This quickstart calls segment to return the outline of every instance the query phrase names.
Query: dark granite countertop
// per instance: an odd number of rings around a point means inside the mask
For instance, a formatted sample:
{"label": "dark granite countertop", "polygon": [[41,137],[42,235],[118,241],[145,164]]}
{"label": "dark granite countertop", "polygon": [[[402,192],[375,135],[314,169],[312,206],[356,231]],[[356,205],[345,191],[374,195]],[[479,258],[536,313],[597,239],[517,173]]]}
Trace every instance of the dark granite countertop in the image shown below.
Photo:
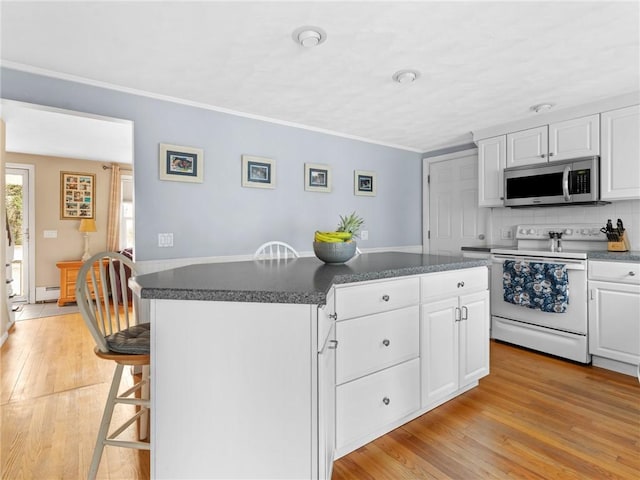
{"label": "dark granite countertop", "polygon": [[484,246],[462,246],[461,249],[462,252],[475,252],[490,253],[491,249],[494,248],[511,248],[510,246],[500,245],[486,245]]}
{"label": "dark granite countertop", "polygon": [[619,261],[640,263],[640,251],[617,252],[603,251],[592,251],[587,254],[589,260],[596,260]]}
{"label": "dark granite countertop", "polygon": [[360,254],[345,265],[326,265],[315,257],[305,257],[287,261],[261,260],[239,262],[196,264],[138,276],[131,279],[130,285],[142,299],[156,299],[227,301],[271,303],[323,304],[332,285],[476,267],[488,265],[488,260],[394,252]]}

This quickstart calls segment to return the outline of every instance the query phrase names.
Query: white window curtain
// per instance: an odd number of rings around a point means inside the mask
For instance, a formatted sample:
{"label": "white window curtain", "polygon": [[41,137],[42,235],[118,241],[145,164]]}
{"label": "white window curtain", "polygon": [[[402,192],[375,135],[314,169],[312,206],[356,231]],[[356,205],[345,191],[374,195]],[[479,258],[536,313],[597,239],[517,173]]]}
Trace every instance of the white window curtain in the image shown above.
{"label": "white window curtain", "polygon": [[129,169],[123,170],[117,163],[113,163],[108,167],[102,167],[111,169],[111,177],[109,195],[107,230],[107,249],[110,251],[120,251],[120,236],[122,191],[121,192],[122,172],[130,173]]}

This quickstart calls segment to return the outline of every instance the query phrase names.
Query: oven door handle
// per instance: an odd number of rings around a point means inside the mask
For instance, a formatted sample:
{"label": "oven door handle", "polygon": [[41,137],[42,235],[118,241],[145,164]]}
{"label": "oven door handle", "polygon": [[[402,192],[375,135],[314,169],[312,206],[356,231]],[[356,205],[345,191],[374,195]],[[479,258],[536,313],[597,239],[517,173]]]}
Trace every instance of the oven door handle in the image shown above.
{"label": "oven door handle", "polygon": [[586,262],[569,262],[561,259],[553,258],[529,257],[512,256],[494,255],[492,258],[492,262],[496,264],[503,264],[505,260],[523,261],[543,263],[554,263],[561,264],[566,266],[567,270],[577,270],[582,271],[586,270]]}

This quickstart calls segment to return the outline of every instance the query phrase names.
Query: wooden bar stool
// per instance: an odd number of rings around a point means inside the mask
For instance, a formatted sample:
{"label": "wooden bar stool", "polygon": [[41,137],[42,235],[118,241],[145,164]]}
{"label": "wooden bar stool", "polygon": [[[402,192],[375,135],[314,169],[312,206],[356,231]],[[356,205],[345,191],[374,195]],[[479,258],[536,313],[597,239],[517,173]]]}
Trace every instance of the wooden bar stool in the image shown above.
{"label": "wooden bar stool", "polygon": [[[105,445],[150,450],[150,443],[143,441],[147,436],[150,403],[149,395],[150,335],[150,323],[137,324],[138,302],[135,296],[130,301],[127,292],[125,268],[131,268],[131,275],[135,275],[135,264],[123,255],[113,252],[103,252],[93,256],[86,261],[79,271],[76,286],[76,298],[82,316],[96,343],[95,353],[98,357],[115,362],[116,366],[99,430],[88,475],[89,479],[95,479]],[[133,405],[137,406],[135,414],[131,415],[124,423],[109,434],[112,417],[117,404]],[[124,366],[141,369],[142,375],[133,375],[135,385],[119,394]],[[125,440],[117,438],[136,421],[139,421],[139,440]]]}

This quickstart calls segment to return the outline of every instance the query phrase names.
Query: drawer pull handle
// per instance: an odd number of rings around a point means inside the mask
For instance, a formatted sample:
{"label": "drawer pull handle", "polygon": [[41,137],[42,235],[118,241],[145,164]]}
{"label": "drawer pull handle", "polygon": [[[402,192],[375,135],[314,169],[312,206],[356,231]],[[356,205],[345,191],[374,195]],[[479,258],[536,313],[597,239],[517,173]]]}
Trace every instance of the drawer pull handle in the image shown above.
{"label": "drawer pull handle", "polygon": [[328,345],[327,348],[330,349],[337,349],[339,342],[336,340],[330,340]]}
{"label": "drawer pull handle", "polygon": [[382,300],[386,302],[388,302],[390,299],[389,295],[386,295],[386,294],[382,296]]}
{"label": "drawer pull handle", "polygon": [[466,306],[462,306],[462,313],[461,320],[468,320],[468,309]]}
{"label": "drawer pull handle", "polygon": [[388,347],[390,345],[390,341],[388,339],[384,339],[382,342],[382,344],[386,347]]}
{"label": "drawer pull handle", "polygon": [[330,319],[337,320],[337,313],[333,313],[335,314],[329,314],[328,316]]}
{"label": "drawer pull handle", "polygon": [[636,275],[634,271],[630,271],[629,274],[629,276],[634,276]]}
{"label": "drawer pull handle", "polygon": [[464,287],[464,282],[462,281],[460,282],[458,282],[457,287],[459,288]]}
{"label": "drawer pull handle", "polygon": [[385,405],[389,405],[390,403],[390,399],[388,397],[384,397],[383,400],[382,400]]}

